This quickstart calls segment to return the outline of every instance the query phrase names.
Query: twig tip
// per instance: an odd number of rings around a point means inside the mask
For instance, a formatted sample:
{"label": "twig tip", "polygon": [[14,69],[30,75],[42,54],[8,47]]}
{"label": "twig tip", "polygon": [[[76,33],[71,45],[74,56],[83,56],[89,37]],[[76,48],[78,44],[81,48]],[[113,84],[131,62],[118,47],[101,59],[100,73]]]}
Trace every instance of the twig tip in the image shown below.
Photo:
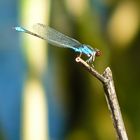
{"label": "twig tip", "polygon": [[76,57],[75,61],[76,59],[76,62],[80,62],[80,57]]}
{"label": "twig tip", "polygon": [[111,67],[107,67],[103,73],[103,76],[107,78],[108,79],[110,79],[112,76],[112,72],[110,68]]}

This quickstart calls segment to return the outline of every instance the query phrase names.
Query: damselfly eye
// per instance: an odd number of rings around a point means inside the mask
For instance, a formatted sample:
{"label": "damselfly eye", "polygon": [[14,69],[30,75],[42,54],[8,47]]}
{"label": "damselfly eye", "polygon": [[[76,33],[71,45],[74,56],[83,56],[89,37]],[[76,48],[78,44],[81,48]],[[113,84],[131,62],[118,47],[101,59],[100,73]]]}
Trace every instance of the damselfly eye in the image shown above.
{"label": "damselfly eye", "polygon": [[102,54],[100,50],[96,49],[95,48],[96,52],[96,54],[94,55],[99,56]]}

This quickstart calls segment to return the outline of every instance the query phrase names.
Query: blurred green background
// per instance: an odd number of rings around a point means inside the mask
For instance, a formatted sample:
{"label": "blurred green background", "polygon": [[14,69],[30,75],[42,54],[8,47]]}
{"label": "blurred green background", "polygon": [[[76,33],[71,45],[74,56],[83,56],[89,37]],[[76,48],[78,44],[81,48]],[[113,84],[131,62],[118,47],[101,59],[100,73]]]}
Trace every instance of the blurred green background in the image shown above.
{"label": "blurred green background", "polygon": [[[138,0],[80,0],[45,0],[35,1],[1,0],[0,3],[0,84],[0,140],[26,140],[30,139],[23,135],[29,133],[24,131],[26,125],[24,124],[28,118],[24,117],[25,111],[24,110],[24,106],[28,107],[28,103],[31,104],[31,99],[26,103],[24,96],[25,92],[30,93],[28,86],[35,79],[33,89],[39,86],[35,86],[39,83],[43,99],[45,99],[39,103],[45,102],[44,109],[46,113],[46,120],[43,124],[47,127],[42,135],[47,135],[45,138],[39,137],[35,139],[42,140],[46,139],[55,140],[115,140],[116,137],[112,122],[105,99],[102,84],[79,66],[75,63],[76,53],[68,49],[58,48],[50,45],[45,47],[46,44],[39,46],[34,46],[37,38],[26,35],[22,35],[11,29],[14,26],[20,25],[25,27],[31,17],[32,16],[25,16],[35,7],[33,16],[39,17],[38,11],[42,11],[45,13],[41,16],[47,18],[42,24],[48,24],[52,27],[61,32],[78,40],[82,43],[88,44],[101,50],[102,56],[95,59],[94,66],[101,73],[109,66],[112,71],[117,94],[124,121],[129,139],[136,140],[140,140],[140,79],[139,75],[140,69],[140,9],[140,1]],[[28,38],[34,38],[34,45],[28,44]],[[35,116],[32,108],[31,110],[31,121]],[[46,10],[41,4],[34,4],[41,2],[46,6]],[[32,136],[40,132],[33,131]],[[34,112],[38,113],[36,107]],[[28,48],[30,47],[34,47],[30,50]],[[41,52],[38,51],[41,46]],[[38,118],[35,122],[39,122]],[[32,64],[37,62],[39,64]],[[38,56],[37,53],[42,55]]]}

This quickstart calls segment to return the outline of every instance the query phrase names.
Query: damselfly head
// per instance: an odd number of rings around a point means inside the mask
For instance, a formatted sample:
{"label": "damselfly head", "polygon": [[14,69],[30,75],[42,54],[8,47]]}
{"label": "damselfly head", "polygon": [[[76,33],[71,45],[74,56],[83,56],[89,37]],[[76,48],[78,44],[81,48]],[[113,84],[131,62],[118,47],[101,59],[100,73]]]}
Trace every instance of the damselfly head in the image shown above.
{"label": "damselfly head", "polygon": [[102,54],[101,51],[96,48],[95,49],[96,52],[95,56],[100,56]]}

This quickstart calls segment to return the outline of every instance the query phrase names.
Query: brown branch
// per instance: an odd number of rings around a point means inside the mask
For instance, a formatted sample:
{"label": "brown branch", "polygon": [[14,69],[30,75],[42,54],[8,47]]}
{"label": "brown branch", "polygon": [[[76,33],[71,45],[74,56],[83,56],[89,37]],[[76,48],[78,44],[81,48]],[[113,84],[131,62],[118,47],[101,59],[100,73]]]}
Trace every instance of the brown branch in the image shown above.
{"label": "brown branch", "polygon": [[106,100],[108,105],[108,107],[110,111],[112,119],[117,136],[119,140],[128,140],[127,134],[125,128],[121,113],[118,101],[116,94],[115,88],[113,80],[112,73],[109,67],[106,68],[103,74],[103,75],[99,73],[92,67],[79,57],[77,57],[76,60],[76,62],[83,66],[86,70],[99,80],[101,82],[102,82],[104,88]]}

